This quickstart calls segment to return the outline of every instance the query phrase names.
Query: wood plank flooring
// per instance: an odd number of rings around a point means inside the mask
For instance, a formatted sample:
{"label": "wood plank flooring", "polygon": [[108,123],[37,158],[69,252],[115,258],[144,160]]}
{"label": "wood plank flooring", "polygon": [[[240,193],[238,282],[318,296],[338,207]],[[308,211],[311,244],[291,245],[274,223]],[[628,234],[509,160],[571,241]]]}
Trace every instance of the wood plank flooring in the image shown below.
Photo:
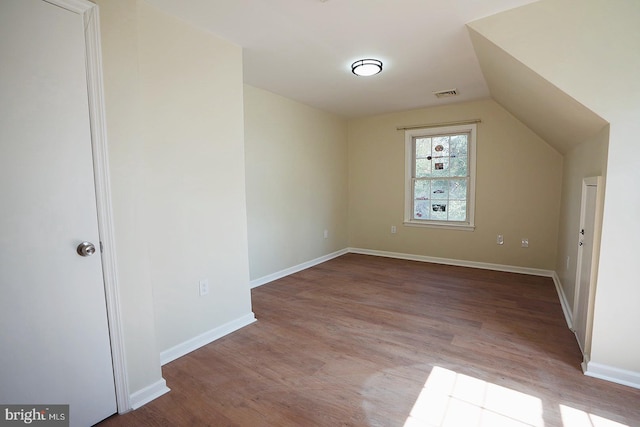
{"label": "wood plank flooring", "polygon": [[580,369],[581,355],[574,336],[567,328],[552,280],[548,278],[359,255],[349,254],[252,290],[253,310],[259,321],[164,366],[163,375],[172,391],[135,411],[111,417],[98,425],[102,427],[129,426],[516,426],[640,426],[640,390],[584,376]]}

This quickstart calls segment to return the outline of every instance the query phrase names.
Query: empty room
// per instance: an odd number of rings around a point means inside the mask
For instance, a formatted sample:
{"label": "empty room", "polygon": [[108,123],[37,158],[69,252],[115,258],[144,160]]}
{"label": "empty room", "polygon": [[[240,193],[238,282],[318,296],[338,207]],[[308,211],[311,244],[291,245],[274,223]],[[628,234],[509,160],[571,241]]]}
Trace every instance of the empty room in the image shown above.
{"label": "empty room", "polygon": [[271,0],[3,0],[0,4],[2,40],[0,153],[3,208],[0,217],[0,424],[134,426],[640,426],[640,280],[636,274],[639,198],[631,183],[640,182],[640,119],[640,3],[634,0]]}

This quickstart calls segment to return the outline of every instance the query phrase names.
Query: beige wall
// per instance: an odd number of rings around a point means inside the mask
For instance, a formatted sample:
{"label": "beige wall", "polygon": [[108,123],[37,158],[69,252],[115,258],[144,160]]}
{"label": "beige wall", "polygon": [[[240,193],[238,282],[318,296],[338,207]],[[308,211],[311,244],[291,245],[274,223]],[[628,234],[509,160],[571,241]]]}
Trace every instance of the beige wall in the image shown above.
{"label": "beige wall", "polygon": [[565,154],[563,166],[562,198],[558,242],[558,253],[555,270],[560,280],[564,292],[571,309],[574,307],[574,300],[577,260],[582,190],[582,182],[585,177],[606,176],[607,151],[609,138],[609,129],[606,125],[599,133]]}
{"label": "beige wall", "polygon": [[637,77],[640,61],[638,50],[640,43],[640,2],[633,0],[542,0],[474,23],[474,28],[501,48],[604,119],[610,124],[604,213],[594,317],[590,368],[605,376],[616,377],[629,383],[640,384],[640,335],[636,332],[640,321],[638,306],[640,291],[637,268],[638,251],[635,236],[640,236],[640,222],[636,219],[640,208],[640,195],[629,187],[640,180],[640,171],[637,160],[640,156],[640,145],[637,141],[640,130],[640,81]]}
{"label": "beige wall", "polygon": [[[240,48],[197,29],[140,1],[140,78],[143,112],[145,150],[145,194],[148,216],[146,226],[154,296],[155,315],[159,349],[163,351],[205,332],[249,314],[251,310],[249,293],[244,170],[242,74],[242,53]],[[198,281],[207,278],[211,293],[201,298],[198,293]]]}
{"label": "beige wall", "polygon": [[[247,248],[243,134],[242,56],[241,49],[158,11],[143,1],[99,1],[103,36],[107,123],[109,136],[112,188],[124,329],[130,387],[133,393],[160,379],[159,353],[227,323],[251,314]],[[211,292],[205,297],[198,296],[198,280],[207,278]]]}
{"label": "beige wall", "polygon": [[118,269],[119,288],[129,385],[131,393],[140,390],[161,379],[159,351],[157,346],[153,302],[153,295],[145,227],[147,214],[144,198],[144,157],[143,130],[141,118],[142,112],[138,74],[138,3],[127,0],[97,0],[100,8],[105,97],[112,197]]}
{"label": "beige wall", "polygon": [[[245,86],[245,126],[246,178],[249,248],[251,279],[255,280],[347,247],[347,133],[345,120],[333,115],[251,86]],[[325,228],[329,232],[326,240],[323,235]]]}
{"label": "beige wall", "polygon": [[[352,247],[541,269],[553,269],[555,265],[562,169],[562,156],[496,103],[487,100],[357,119],[349,122],[349,184],[350,198],[349,211],[350,243]],[[478,126],[477,155],[476,228],[474,232],[403,226],[404,186],[404,132],[395,130],[397,126],[448,122],[477,118],[483,120]],[[504,246],[496,245],[496,234],[504,234]],[[529,238],[529,248],[520,248],[520,238]],[[389,228],[393,225],[397,225],[397,234],[392,235]]]}

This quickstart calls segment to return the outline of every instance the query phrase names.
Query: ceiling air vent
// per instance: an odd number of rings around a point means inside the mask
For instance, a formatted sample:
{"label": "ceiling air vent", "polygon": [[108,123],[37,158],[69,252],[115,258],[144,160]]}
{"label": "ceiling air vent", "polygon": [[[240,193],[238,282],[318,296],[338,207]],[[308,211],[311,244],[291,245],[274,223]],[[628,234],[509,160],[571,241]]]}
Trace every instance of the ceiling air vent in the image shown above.
{"label": "ceiling air vent", "polygon": [[458,95],[458,93],[456,89],[449,89],[451,90],[446,90],[442,91],[434,92],[434,95],[438,98],[442,98],[456,96]]}

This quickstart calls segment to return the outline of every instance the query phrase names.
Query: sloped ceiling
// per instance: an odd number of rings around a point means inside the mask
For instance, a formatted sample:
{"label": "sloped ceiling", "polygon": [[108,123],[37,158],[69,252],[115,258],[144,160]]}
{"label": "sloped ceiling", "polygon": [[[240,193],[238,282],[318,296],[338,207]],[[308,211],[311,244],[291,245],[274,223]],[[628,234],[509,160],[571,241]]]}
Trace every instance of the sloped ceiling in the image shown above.
{"label": "sloped ceiling", "polygon": [[472,42],[492,98],[561,153],[566,153],[600,131],[607,123],[606,121],[507,53],[482,35],[470,23],[468,27]]}

